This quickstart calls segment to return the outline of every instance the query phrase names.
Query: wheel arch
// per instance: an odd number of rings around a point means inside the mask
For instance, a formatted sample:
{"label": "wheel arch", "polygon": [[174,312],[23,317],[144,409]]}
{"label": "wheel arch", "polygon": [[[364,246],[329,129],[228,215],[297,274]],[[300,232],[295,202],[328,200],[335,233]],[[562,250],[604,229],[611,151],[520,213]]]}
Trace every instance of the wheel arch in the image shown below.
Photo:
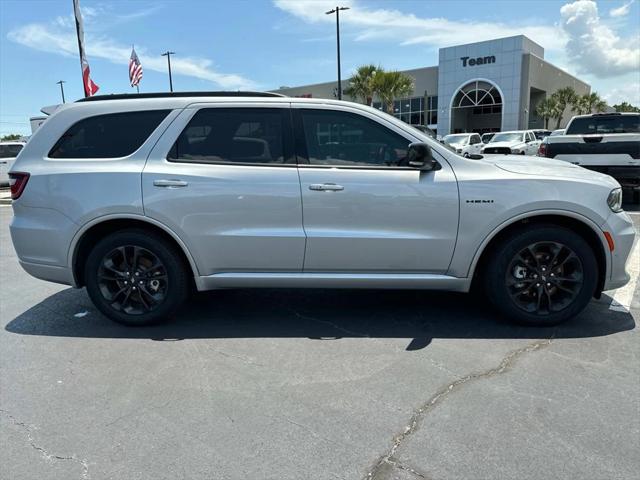
{"label": "wheel arch", "polygon": [[581,235],[587,242],[594,252],[598,266],[598,281],[595,295],[598,299],[604,287],[606,279],[609,274],[610,260],[606,247],[607,243],[603,233],[595,223],[583,216],[569,212],[531,212],[511,219],[497,227],[491,234],[486,237],[474,256],[471,267],[472,286],[476,286],[479,279],[492,253],[502,240],[517,231],[537,224],[556,225],[570,229]]}
{"label": "wheel arch", "polygon": [[196,263],[185,244],[177,234],[160,222],[141,215],[110,215],[99,217],[84,225],[76,234],[71,243],[69,251],[69,267],[73,275],[74,282],[76,287],[84,287],[84,275],[83,266],[91,247],[98,239],[107,234],[120,230],[131,228],[143,229],[157,233],[174,245],[182,255],[182,259],[189,267],[194,278],[198,276],[198,271]]}

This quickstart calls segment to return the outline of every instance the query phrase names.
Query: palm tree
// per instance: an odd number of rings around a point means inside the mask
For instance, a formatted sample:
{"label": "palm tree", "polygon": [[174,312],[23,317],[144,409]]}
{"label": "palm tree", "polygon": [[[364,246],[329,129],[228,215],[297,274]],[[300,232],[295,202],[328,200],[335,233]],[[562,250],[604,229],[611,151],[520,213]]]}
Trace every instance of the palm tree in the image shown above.
{"label": "palm tree", "polygon": [[549,128],[548,127],[548,123],[550,118],[557,118],[559,109],[557,101],[556,101],[553,96],[546,98],[539,102],[536,108],[536,112],[539,116],[543,118],[544,122],[545,129]]}
{"label": "palm tree", "polygon": [[556,129],[559,129],[563,115],[567,107],[576,103],[577,94],[573,87],[568,86],[560,89],[553,93],[551,97],[557,102],[558,110],[554,113],[556,113],[552,118],[556,119]]}
{"label": "palm tree", "polygon": [[375,91],[374,86],[374,77],[384,70],[380,67],[376,67],[375,65],[370,64],[361,66],[357,69],[355,74],[350,78],[348,88],[344,91],[353,98],[361,100],[364,104],[371,106]]}
{"label": "palm tree", "polygon": [[625,101],[624,101],[619,104],[614,104],[613,107],[614,108],[616,112],[640,112],[640,108],[632,105],[629,103]]}
{"label": "palm tree", "polygon": [[587,94],[577,97],[573,109],[578,115],[587,114],[595,112],[602,112],[606,110],[607,106],[606,102],[595,92]]}
{"label": "palm tree", "polygon": [[393,104],[395,99],[410,96],[413,92],[414,87],[412,78],[406,74],[396,71],[381,71],[376,73],[373,83],[375,92],[386,107],[388,113],[393,114]]}

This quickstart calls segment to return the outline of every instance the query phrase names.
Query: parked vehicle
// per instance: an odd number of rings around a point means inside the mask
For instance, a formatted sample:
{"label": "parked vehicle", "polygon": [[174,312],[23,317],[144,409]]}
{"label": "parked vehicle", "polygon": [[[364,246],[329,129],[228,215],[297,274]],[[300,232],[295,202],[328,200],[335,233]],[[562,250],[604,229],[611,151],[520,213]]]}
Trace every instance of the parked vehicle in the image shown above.
{"label": "parked vehicle", "polygon": [[191,288],[202,290],[243,287],[408,288],[468,292],[472,285],[509,319],[532,325],[551,325],[573,317],[603,291],[620,287],[630,281],[624,267],[636,237],[631,219],[621,208],[620,186],[611,177],[553,160],[496,156],[484,161],[467,160],[404,122],[371,107],[337,100],[285,98],[272,94],[233,92],[120,95],[93,97],[62,106],[33,135],[10,172],[14,214],[9,230],[22,267],[36,278],[85,288],[98,310],[119,323],[142,325],[167,318],[184,302]]}
{"label": "parked vehicle", "polygon": [[490,142],[482,148],[481,152],[483,155],[488,154],[505,154],[528,155],[536,155],[539,146],[541,142],[536,137],[533,131],[528,130],[526,131],[513,131],[496,133]]}
{"label": "parked vehicle", "polygon": [[454,134],[446,135],[443,139],[443,143],[453,148],[456,152],[464,157],[468,158],[472,155],[476,155],[480,154],[481,150],[484,145],[479,134],[475,133],[464,133],[460,134]]}
{"label": "parked vehicle", "polygon": [[557,130],[553,130],[549,136],[551,136],[564,135],[565,131],[565,129],[555,129]]}
{"label": "parked vehicle", "polygon": [[0,142],[0,186],[9,186],[9,180],[8,173],[12,166],[18,154],[24,146],[24,142]]}
{"label": "parked vehicle", "polygon": [[540,156],[566,161],[592,170],[613,176],[622,186],[628,196],[635,202],[640,203],[640,113],[606,113],[574,116],[568,124],[564,135],[551,137],[547,143],[541,148]]}
{"label": "parked vehicle", "polygon": [[541,141],[548,136],[551,135],[552,131],[544,129],[535,129],[537,130],[532,130],[536,138],[536,139]]}
{"label": "parked vehicle", "polygon": [[495,132],[490,132],[492,133],[486,133],[481,135],[481,140],[483,144],[485,144],[489,143],[495,134]]}

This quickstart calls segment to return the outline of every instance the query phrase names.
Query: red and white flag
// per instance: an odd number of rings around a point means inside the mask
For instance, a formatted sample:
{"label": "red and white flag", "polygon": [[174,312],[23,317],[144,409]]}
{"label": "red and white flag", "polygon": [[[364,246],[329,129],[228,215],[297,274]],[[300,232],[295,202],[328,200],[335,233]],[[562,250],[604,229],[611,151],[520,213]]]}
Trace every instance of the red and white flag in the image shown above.
{"label": "red and white flag", "polygon": [[90,68],[85,54],[84,43],[84,36],[82,15],[79,4],[79,0],[73,0],[75,19],[81,65],[83,82],[85,97],[93,96],[100,88],[91,80],[90,73]]}
{"label": "red and white flag", "polygon": [[129,74],[130,82],[131,86],[138,86],[140,81],[143,76],[143,69],[139,59],[136,53],[134,48],[132,46],[132,51],[129,64]]}

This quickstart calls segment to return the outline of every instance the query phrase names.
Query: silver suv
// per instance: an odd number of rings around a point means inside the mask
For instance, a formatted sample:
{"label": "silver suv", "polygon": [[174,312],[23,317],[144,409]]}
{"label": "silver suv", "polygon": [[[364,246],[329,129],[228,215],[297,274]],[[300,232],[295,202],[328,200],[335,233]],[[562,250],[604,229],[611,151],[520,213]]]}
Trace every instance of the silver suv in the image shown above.
{"label": "silver suv", "polygon": [[611,177],[553,160],[500,156],[480,161],[465,159],[418,130],[378,110],[354,103],[254,93],[181,94],[99,96],[62,106],[38,130],[20,154],[10,174],[13,199],[12,239],[23,268],[35,277],[86,289],[98,309],[117,322],[139,325],[161,320],[174,313],[192,290],[246,287],[399,288],[467,291],[473,286],[484,287],[487,296],[508,318],[528,324],[549,325],[577,315],[601,291],[622,286],[630,279],[624,268],[635,237],[631,219],[621,209],[620,186]]}

